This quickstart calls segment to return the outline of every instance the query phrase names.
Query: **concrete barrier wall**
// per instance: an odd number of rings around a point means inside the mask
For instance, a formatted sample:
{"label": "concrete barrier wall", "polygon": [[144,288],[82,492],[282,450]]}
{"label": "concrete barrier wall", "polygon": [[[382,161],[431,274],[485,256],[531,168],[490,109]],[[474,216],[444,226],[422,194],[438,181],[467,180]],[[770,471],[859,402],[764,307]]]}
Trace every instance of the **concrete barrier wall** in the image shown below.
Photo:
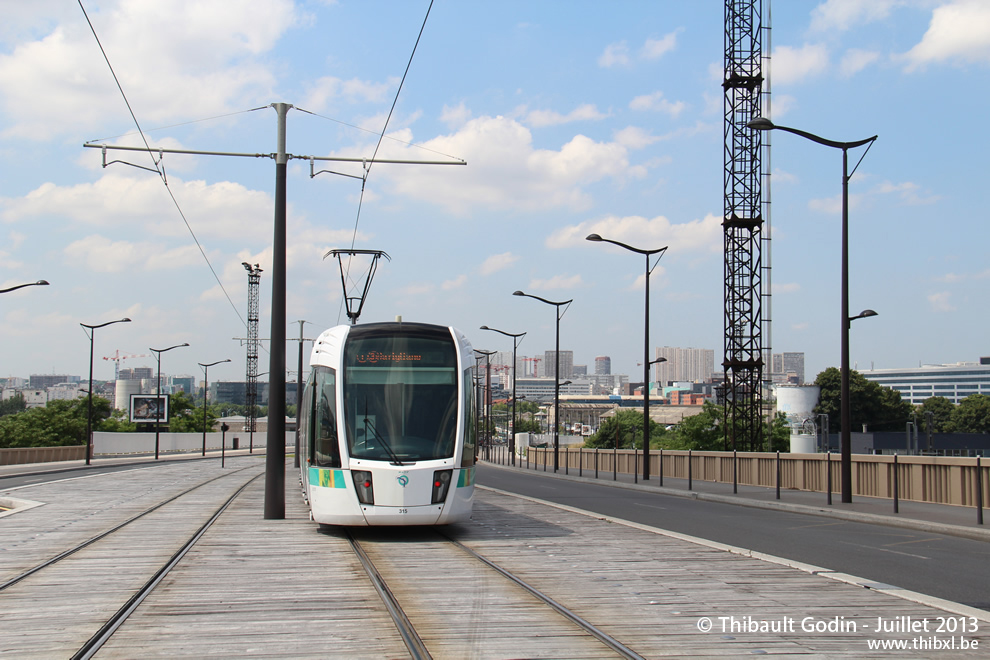
{"label": "concrete barrier wall", "polygon": [[[155,453],[155,433],[122,433],[94,432],[94,456],[139,453]],[[203,433],[160,433],[158,443],[160,453],[203,450]],[[241,432],[234,433],[227,431],[226,436],[226,448],[234,449],[234,438],[238,441],[239,448],[265,448],[267,441],[267,434],[257,432],[253,434]],[[206,450],[221,450],[222,433],[206,433]],[[286,445],[295,446],[295,432],[285,432]]]}
{"label": "concrete barrier wall", "polygon": [[12,465],[64,461],[85,460],[85,445],[77,446],[42,447],[34,448],[10,448],[0,449],[0,465]]}
{"label": "concrete barrier wall", "polygon": [[[976,507],[977,459],[965,457],[915,456],[897,456],[896,470],[898,499]],[[841,492],[840,457],[836,454],[781,454],[780,459],[780,488],[825,492],[831,475],[831,489],[834,494]],[[733,483],[733,452],[695,452],[663,450],[663,477],[689,479],[696,480]],[[599,472],[642,473],[642,451],[600,449],[596,458],[594,449],[560,447],[558,453],[560,469],[594,471],[596,462]],[[894,496],[895,456],[854,454],[852,458],[853,495],[890,498]],[[771,487],[777,486],[777,454],[768,452],[740,452],[735,455],[737,484]],[[553,448],[529,447],[529,465],[541,470],[544,463],[553,466]],[[990,459],[979,462],[983,483],[983,507],[990,507]],[[650,453],[650,475],[659,475],[662,451],[653,448]]]}

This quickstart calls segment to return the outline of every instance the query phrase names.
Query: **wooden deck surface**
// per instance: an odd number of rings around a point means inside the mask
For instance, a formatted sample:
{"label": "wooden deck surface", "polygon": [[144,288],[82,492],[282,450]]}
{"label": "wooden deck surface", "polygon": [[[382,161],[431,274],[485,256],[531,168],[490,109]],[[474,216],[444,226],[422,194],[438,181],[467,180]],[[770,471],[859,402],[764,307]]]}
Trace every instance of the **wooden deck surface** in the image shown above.
{"label": "wooden deck surface", "polygon": [[[703,657],[775,654],[829,657],[985,657],[990,644],[990,623],[978,622],[978,633],[874,633],[877,619],[937,622],[955,615],[876,591],[621,524],[479,489],[472,522],[445,528],[446,532],[568,607],[645,657]],[[264,480],[254,482],[101,650],[97,657],[404,658],[409,656],[380,600],[340,532],[321,532],[309,521],[292,469],[287,472],[286,520],[263,520]],[[359,535],[436,658],[552,658],[615,657],[613,653],[531,599],[528,594],[428,530],[375,530]],[[97,563],[65,561],[44,580],[59,587],[44,600],[32,600],[27,580],[20,596],[14,587],[0,594],[4,623],[0,628],[0,654],[15,657],[65,657],[76,649],[58,647],[59,630],[86,625],[107,607],[99,604],[134,581],[130,567],[159,562],[159,555],[143,557],[142,535],[184,533],[206,508],[215,509],[225,488],[216,488],[188,506],[190,523],[146,524],[114,543]],[[45,502],[42,506],[0,519],[0,576],[30,562],[68,537],[109,525],[115,514],[136,509],[140,496],[126,497],[116,490],[124,483],[158,493],[172,489],[164,470],[146,470],[126,481],[99,478],[21,490],[17,496]],[[935,637],[979,642],[977,650],[912,649],[916,639]],[[870,651],[871,639],[908,640],[906,651]],[[843,632],[809,632],[801,629],[801,622],[845,625]],[[793,629],[750,633],[744,626],[789,622]]]}

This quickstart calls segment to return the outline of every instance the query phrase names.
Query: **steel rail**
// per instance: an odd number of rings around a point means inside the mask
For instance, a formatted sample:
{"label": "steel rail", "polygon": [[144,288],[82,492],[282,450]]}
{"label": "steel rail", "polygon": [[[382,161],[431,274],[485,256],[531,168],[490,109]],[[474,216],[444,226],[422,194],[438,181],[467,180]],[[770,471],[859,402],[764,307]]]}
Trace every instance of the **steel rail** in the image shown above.
{"label": "steel rail", "polygon": [[71,656],[72,660],[87,660],[93,657],[113,634],[174,567],[178,564],[189,551],[243,491],[249,485],[263,475],[259,474],[247,481],[220,506],[207,522],[202,525],[193,535],[145,585],[134,594],[128,600],[76,653]]}
{"label": "steel rail", "polygon": [[472,556],[516,584],[603,643],[624,658],[635,660],[645,660],[645,658],[595,626],[572,611],[502,567],[481,555],[469,547],[456,540],[439,530],[433,530],[463,551]]}
{"label": "steel rail", "polygon": [[216,480],[232,475],[249,468],[245,467],[210,479],[188,489],[169,498],[117,525],[73,547],[66,550],[43,562],[0,584],[1,591],[46,568],[64,559],[98,541],[118,531],[124,527],[189,493]]}
{"label": "steel rail", "polygon": [[345,533],[350,544],[386,607],[393,620],[402,639],[414,660],[431,660],[432,656],[385,581],[378,571],[373,562],[349,530],[345,529]]}

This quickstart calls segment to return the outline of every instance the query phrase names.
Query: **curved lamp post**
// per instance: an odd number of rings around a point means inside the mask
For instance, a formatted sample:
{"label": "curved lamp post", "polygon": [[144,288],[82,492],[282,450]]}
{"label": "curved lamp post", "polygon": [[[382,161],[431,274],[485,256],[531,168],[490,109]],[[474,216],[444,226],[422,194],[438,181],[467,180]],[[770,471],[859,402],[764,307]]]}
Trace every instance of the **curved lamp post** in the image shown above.
{"label": "curved lamp post", "polygon": [[491,440],[490,429],[490,403],[491,399],[490,380],[490,356],[497,351],[488,351],[477,349],[473,349],[478,360],[483,355],[485,359],[486,370],[483,391],[484,437],[485,455],[486,461],[489,457]]}
{"label": "curved lamp post", "polygon": [[160,421],[162,416],[161,397],[161,353],[166,352],[179,347],[188,347],[189,343],[184,343],[163,349],[159,349],[149,348],[156,354],[157,362],[157,389],[156,393],[158,398],[158,404],[156,408],[155,439],[155,459],[159,460],[160,432]]}
{"label": "curved lamp post", "polygon": [[9,292],[26,287],[31,286],[45,285],[49,285],[49,282],[45,280],[39,280],[34,282],[17,285],[9,288],[4,289],[0,289],[0,294]]}
{"label": "curved lamp post", "polygon": [[[92,409],[93,387],[93,375],[94,341],[95,329],[122,322],[131,322],[131,319],[125,317],[121,319],[94,325],[79,323],[84,328],[89,329],[88,336],[90,340],[89,381],[87,420],[86,447],[85,465],[91,465],[92,443]],[[48,283],[42,280],[38,283],[43,283],[47,285]]]}
{"label": "curved lamp post", "polygon": [[564,314],[566,312],[566,308],[574,299],[560,302],[555,302],[517,290],[512,295],[532,298],[556,307],[555,357],[555,365],[554,422],[553,436],[554,454],[554,472],[557,472],[559,467],[559,432],[558,419],[560,376],[559,372],[560,358],[559,336],[560,320],[562,316],[561,307],[564,306]]}
{"label": "curved lamp post", "polygon": [[[795,134],[822,145],[842,150],[842,206],[841,251],[841,340],[840,354],[841,386],[840,402],[841,438],[840,448],[841,454],[840,474],[841,482],[841,502],[852,503],[851,436],[850,395],[849,390],[849,334],[850,324],[853,319],[876,315],[872,310],[867,310],[855,317],[849,317],[848,256],[848,181],[878,136],[850,142],[834,141],[797,129],[776,125],[768,119],[760,117],[748,122],[747,127],[757,130],[779,130]],[[851,172],[848,171],[848,149],[869,145]]]}
{"label": "curved lamp post", "polygon": [[517,340],[527,334],[526,332],[515,334],[506,332],[486,326],[481,326],[479,329],[493,331],[513,338],[512,384],[512,418],[511,433],[508,445],[511,458],[511,465],[515,466],[515,445],[516,423],[516,370]]}
{"label": "curved lamp post", "polygon": [[205,456],[206,448],[207,409],[208,374],[208,368],[217,364],[231,362],[230,358],[223,360],[206,364],[202,363],[198,363],[204,370],[204,396],[203,400],[204,414],[204,418],[202,442],[202,456]]}
{"label": "curved lamp post", "polygon": [[[650,358],[649,323],[649,304],[650,300],[649,291],[650,276],[652,272],[659,263],[660,259],[668,248],[668,246],[652,250],[646,250],[638,248],[616,241],[604,238],[597,234],[591,234],[586,237],[588,241],[610,243],[639,254],[645,255],[646,262],[645,279],[645,312],[644,335],[644,432],[643,443],[644,457],[643,478],[644,482],[650,479],[649,444],[650,431],[649,426],[649,388],[650,380],[649,376]],[[659,255],[651,268],[650,262],[652,255]]]}

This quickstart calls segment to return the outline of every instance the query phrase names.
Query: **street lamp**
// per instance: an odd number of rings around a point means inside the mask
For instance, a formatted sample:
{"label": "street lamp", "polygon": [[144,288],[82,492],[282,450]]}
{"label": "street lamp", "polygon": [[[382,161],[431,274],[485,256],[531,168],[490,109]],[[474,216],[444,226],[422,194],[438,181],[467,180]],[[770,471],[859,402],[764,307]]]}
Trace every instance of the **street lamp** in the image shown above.
{"label": "street lamp", "polygon": [[45,280],[39,280],[34,282],[17,285],[9,288],[4,289],[0,289],[0,294],[9,292],[26,287],[30,286],[43,285],[49,285],[49,282]]}
{"label": "street lamp", "polygon": [[489,458],[490,444],[491,437],[490,432],[490,404],[491,400],[490,377],[490,357],[496,351],[486,351],[474,348],[474,352],[478,354],[477,360],[483,355],[486,361],[485,384],[483,391],[483,404],[485,447],[485,456],[486,460]]}
{"label": "street lamp", "polygon": [[481,326],[480,330],[487,330],[496,332],[513,338],[512,378],[512,416],[511,433],[508,445],[511,458],[511,465],[515,466],[515,445],[516,423],[516,370],[517,340],[527,334],[526,332],[515,334],[506,332],[486,326]]}
{"label": "street lamp", "polygon": [[554,425],[553,434],[554,456],[554,472],[557,472],[559,467],[559,438],[558,417],[560,377],[559,369],[560,363],[560,346],[559,338],[560,320],[562,316],[561,307],[564,306],[564,313],[566,313],[566,309],[573,301],[573,299],[560,302],[555,302],[517,290],[512,295],[533,298],[547,304],[555,306],[556,310],[555,355],[555,371],[554,376],[555,382],[554,405]]}
{"label": "street lamp", "polygon": [[[89,329],[88,335],[91,345],[89,365],[89,387],[88,400],[87,423],[86,446],[86,452],[85,465],[91,465],[92,441],[92,409],[93,387],[93,375],[94,341],[95,329],[116,323],[129,322],[132,320],[126,317],[121,319],[94,325],[80,323],[81,326]],[[49,284],[43,280],[38,283]]]}
{"label": "street lamp", "polygon": [[[586,240],[594,242],[604,242],[613,244],[639,254],[645,255],[646,262],[645,279],[645,311],[644,334],[644,433],[643,442],[644,456],[643,481],[649,480],[650,467],[649,456],[649,439],[650,435],[649,422],[649,368],[650,364],[649,315],[649,305],[650,301],[649,290],[650,275],[659,263],[660,259],[667,250],[668,246],[652,250],[646,250],[638,248],[616,241],[604,238],[594,233],[587,236]],[[652,255],[659,255],[651,268],[650,262]]]}
{"label": "street lamp", "polygon": [[204,417],[202,443],[202,456],[205,456],[206,448],[207,408],[208,375],[208,368],[217,364],[231,362],[230,358],[223,360],[206,364],[202,363],[198,363],[204,370],[204,398],[203,396]]}
{"label": "street lamp", "polygon": [[[834,141],[797,129],[776,125],[768,119],[760,117],[749,122],[747,126],[756,130],[771,130],[776,129],[795,134],[822,145],[842,150],[842,216],[841,239],[841,343],[840,352],[841,388],[840,400],[841,440],[840,446],[841,456],[840,472],[841,484],[841,502],[852,503],[851,430],[849,379],[849,333],[851,321],[855,318],[862,318],[876,314],[867,314],[868,310],[856,317],[849,317],[848,254],[848,182],[878,136],[850,142]],[[848,171],[848,149],[869,145],[851,172]]]}
{"label": "street lamp", "polygon": [[162,416],[161,377],[161,353],[166,352],[179,347],[189,347],[188,342],[162,349],[149,348],[156,354],[158,375],[157,378],[157,388],[156,392],[158,401],[156,408],[155,439],[155,459],[159,460],[160,432],[160,421]]}

